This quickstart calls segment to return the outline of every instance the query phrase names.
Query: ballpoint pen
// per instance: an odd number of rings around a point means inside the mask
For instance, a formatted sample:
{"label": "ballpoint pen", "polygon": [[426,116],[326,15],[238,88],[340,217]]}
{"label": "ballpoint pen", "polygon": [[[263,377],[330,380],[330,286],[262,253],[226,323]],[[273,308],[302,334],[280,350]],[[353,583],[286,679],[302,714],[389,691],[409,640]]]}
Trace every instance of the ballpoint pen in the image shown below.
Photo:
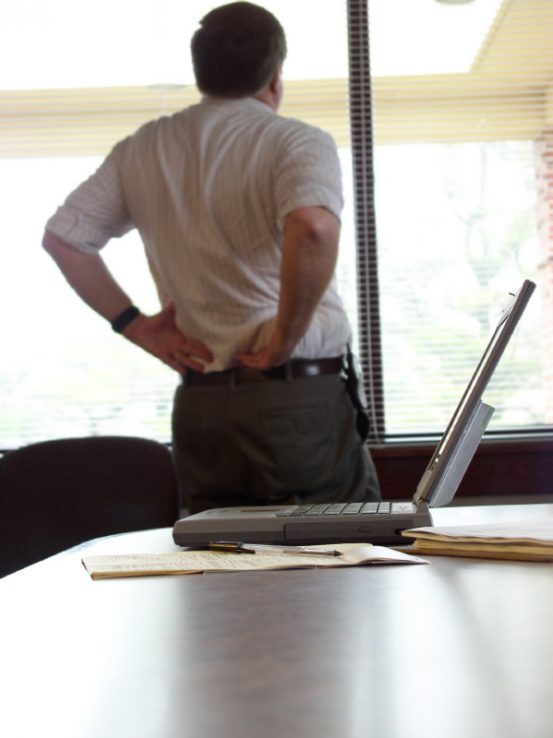
{"label": "ballpoint pen", "polygon": [[340,556],[341,552],[333,549],[319,550],[315,550],[302,546],[282,546],[270,544],[248,543],[229,541],[215,541],[208,544],[208,548],[211,550],[235,553],[248,553],[252,554],[265,552],[269,553],[290,554],[298,554],[322,556]]}

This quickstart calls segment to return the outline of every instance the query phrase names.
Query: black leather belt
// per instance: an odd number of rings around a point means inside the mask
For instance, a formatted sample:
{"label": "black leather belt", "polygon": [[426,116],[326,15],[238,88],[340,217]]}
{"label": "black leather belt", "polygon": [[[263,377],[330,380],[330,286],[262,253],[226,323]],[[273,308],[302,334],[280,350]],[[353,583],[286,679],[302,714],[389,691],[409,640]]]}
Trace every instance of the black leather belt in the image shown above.
{"label": "black leather belt", "polygon": [[213,385],[254,382],[272,380],[280,380],[304,378],[332,374],[339,374],[343,366],[342,356],[315,360],[306,360],[302,359],[292,360],[283,365],[263,371],[246,367],[236,367],[222,371],[204,373],[188,370],[183,375],[183,384],[188,385]]}

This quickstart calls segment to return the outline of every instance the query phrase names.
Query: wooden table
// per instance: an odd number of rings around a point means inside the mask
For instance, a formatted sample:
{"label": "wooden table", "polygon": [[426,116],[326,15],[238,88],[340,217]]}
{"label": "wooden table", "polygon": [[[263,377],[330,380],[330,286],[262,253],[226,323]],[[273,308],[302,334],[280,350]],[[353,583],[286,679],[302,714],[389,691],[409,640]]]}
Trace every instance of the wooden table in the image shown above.
{"label": "wooden table", "polygon": [[[553,565],[433,557],[429,566],[363,568],[220,574],[91,581],[80,562],[82,554],[174,551],[169,529],[110,537],[58,556],[0,580],[0,735],[6,738],[277,738],[408,738],[550,738],[553,734]],[[525,507],[451,508],[434,515],[437,525],[553,514],[553,506],[538,505]]]}

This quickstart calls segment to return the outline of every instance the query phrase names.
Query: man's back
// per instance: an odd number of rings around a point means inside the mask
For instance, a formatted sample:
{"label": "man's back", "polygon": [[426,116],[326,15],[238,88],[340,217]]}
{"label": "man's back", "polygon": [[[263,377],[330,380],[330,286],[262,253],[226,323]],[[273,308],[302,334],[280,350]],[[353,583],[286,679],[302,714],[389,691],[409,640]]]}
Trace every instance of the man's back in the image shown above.
{"label": "man's back", "polygon": [[[186,333],[201,336],[217,357],[213,369],[226,368],[238,352],[263,346],[278,308],[282,233],[285,217],[296,208],[313,204],[313,182],[317,182],[319,204],[338,215],[341,207],[340,172],[335,146],[329,135],[302,122],[279,117],[270,107],[253,98],[230,100],[209,98],[173,116],[150,123],[119,145],[114,153],[130,218],[139,227],[160,293],[174,301],[180,327]],[[349,334],[348,324],[333,284],[324,295],[312,325],[297,350],[297,355],[338,355]],[[328,345],[321,345],[320,337],[325,335]]]}

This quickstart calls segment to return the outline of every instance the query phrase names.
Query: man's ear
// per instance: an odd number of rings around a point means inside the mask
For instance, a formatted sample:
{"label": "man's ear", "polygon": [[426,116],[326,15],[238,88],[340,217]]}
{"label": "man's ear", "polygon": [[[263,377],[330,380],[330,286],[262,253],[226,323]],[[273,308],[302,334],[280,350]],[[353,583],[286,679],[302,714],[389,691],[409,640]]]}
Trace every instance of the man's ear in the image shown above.
{"label": "man's ear", "polygon": [[278,94],[282,87],[282,73],[280,65],[275,70],[269,82],[269,88],[273,94]]}
{"label": "man's ear", "polygon": [[280,65],[273,73],[270,79],[265,85],[254,97],[268,105],[276,112],[280,104],[283,92],[283,86]]}
{"label": "man's ear", "polygon": [[282,70],[280,64],[275,70],[268,84],[268,88],[273,98],[275,111],[279,107],[282,97],[283,93]]}

